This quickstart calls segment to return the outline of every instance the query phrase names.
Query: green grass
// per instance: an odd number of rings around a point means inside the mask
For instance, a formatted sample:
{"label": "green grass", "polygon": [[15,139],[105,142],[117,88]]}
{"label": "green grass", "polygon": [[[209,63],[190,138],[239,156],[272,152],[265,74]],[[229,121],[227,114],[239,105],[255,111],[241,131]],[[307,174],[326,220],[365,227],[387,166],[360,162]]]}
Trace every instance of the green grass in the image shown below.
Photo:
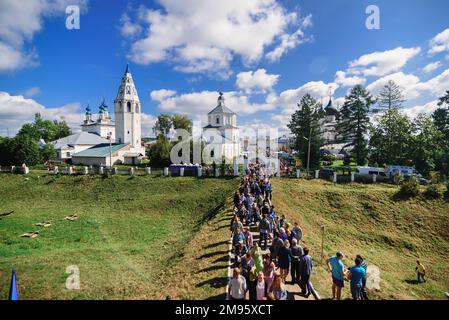
{"label": "green grass", "polygon": [[[438,299],[443,297],[443,292],[449,290],[449,202],[442,200],[427,200],[420,198],[398,201],[393,200],[398,187],[384,184],[357,184],[337,185],[319,180],[310,181],[287,179],[274,179],[274,199],[278,214],[286,214],[289,221],[299,221],[304,230],[304,243],[310,248],[316,267],[311,281],[324,298],[331,296],[331,276],[320,266],[321,246],[321,224],[326,226],[324,249],[325,256],[332,255],[340,249],[349,257],[345,261],[346,266],[350,266],[356,254],[360,254],[366,258],[369,264],[375,265],[380,268],[381,291],[369,293],[372,298],[387,299]],[[411,283],[415,276],[415,259],[419,257],[427,268],[428,282],[419,285]],[[349,297],[348,285],[344,290],[344,297]]]}
{"label": "green grass", "polygon": [[[215,215],[221,212],[238,184],[238,180],[212,179],[114,176],[109,178],[97,176],[60,176],[31,174],[28,178],[19,175],[1,174],[0,179],[0,213],[14,210],[14,214],[0,219],[0,299],[6,299],[11,268],[17,268],[21,299],[159,299],[165,297],[167,290],[166,284],[180,279],[179,274],[190,268],[183,263],[186,248],[202,255],[200,243],[194,241],[192,249],[189,245],[205,226],[209,226]],[[76,265],[80,268],[81,290],[67,290],[64,285],[68,275],[65,271],[68,265]],[[181,293],[193,299],[199,287],[194,283]],[[20,237],[24,232],[40,231],[39,237],[33,239]],[[216,294],[216,288],[202,286],[202,296]],[[51,220],[52,226],[48,228],[35,227],[35,223]],[[72,214],[80,215],[79,221],[69,222],[63,218]],[[199,282],[207,280],[211,275],[205,272],[194,279]],[[216,238],[206,239],[212,244]]]}

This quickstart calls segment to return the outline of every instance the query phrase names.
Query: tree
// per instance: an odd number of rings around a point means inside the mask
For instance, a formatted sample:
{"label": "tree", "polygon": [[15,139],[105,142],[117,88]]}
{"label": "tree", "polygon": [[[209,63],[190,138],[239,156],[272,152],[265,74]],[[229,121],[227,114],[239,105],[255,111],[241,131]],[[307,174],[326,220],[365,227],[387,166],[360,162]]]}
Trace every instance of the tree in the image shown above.
{"label": "tree", "polygon": [[413,150],[412,148],[413,161],[417,170],[427,176],[436,166],[436,159],[441,152],[444,138],[443,134],[438,129],[430,116],[421,114],[414,120],[415,135],[413,142]]}
{"label": "tree", "polygon": [[413,137],[413,126],[412,122],[407,116],[400,113],[398,109],[389,109],[380,117],[378,125],[372,128],[369,146],[370,148],[370,159],[373,163],[377,163],[380,165],[408,165],[411,159],[410,150]]}
{"label": "tree", "polygon": [[308,154],[309,136],[310,138],[310,166],[317,166],[319,163],[319,151],[323,143],[320,133],[319,125],[320,113],[319,111],[321,106],[310,94],[305,94],[298,105],[298,110],[295,111],[288,126],[294,136],[294,148],[297,150],[303,164],[307,165],[308,158]]}
{"label": "tree", "polygon": [[171,129],[173,124],[171,115],[166,114],[162,114],[160,115],[159,115],[157,120],[153,129],[155,133],[158,137],[161,136],[166,138],[168,135]]}
{"label": "tree", "polygon": [[63,118],[62,117],[61,121],[55,120],[54,121],[48,120],[44,120],[40,114],[41,113],[36,113],[34,122],[23,125],[18,134],[18,135],[30,137],[34,141],[38,142],[40,138],[47,142],[53,141],[67,136],[71,134],[71,130]]}
{"label": "tree", "polygon": [[368,115],[370,108],[374,103],[374,101],[370,93],[361,85],[356,85],[345,98],[345,102],[341,110],[341,119],[337,126],[337,130],[339,133],[341,138],[345,144],[343,148],[353,147],[352,153],[358,165],[362,165],[365,163],[367,155],[367,140],[366,136],[370,123]]}
{"label": "tree", "polygon": [[169,140],[162,136],[157,139],[155,144],[151,145],[147,153],[150,160],[151,166],[160,168],[169,166],[171,162],[170,159],[170,152],[173,145]]}
{"label": "tree", "polygon": [[47,144],[40,149],[41,158],[43,161],[47,161],[56,158],[57,154],[57,153],[53,145],[51,144]]}
{"label": "tree", "polygon": [[173,115],[171,118],[172,125],[173,129],[183,129],[189,132],[190,134],[192,131],[192,120],[187,117],[188,116],[182,115]]}
{"label": "tree", "polygon": [[389,80],[378,95],[377,100],[378,108],[374,109],[373,108],[373,112],[377,112],[382,111],[402,108],[402,105],[405,100],[402,98],[404,98],[402,89],[393,81]]}
{"label": "tree", "polygon": [[438,105],[441,106],[445,105],[445,104],[449,106],[449,91],[446,91],[445,95],[444,96],[439,98],[439,100]]}
{"label": "tree", "polygon": [[4,137],[0,137],[0,165],[11,165],[13,162],[11,151],[11,144],[13,139],[12,138]]}
{"label": "tree", "polygon": [[17,135],[15,138],[11,139],[9,146],[10,161],[12,165],[20,165],[25,164],[29,166],[35,165],[41,162],[41,155],[38,143],[28,136],[22,135]]}

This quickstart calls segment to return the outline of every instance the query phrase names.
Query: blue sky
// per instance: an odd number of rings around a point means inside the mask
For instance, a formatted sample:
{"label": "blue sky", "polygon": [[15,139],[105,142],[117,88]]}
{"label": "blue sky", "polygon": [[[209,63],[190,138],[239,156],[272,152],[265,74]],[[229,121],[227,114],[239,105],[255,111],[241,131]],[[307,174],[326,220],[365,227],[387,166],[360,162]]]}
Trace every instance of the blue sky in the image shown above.
{"label": "blue sky", "polygon": [[[284,129],[297,101],[306,91],[327,102],[328,87],[332,87],[335,103],[341,105],[345,94],[354,83],[364,83],[375,95],[385,81],[391,78],[406,89],[408,113],[412,116],[420,112],[431,112],[439,95],[449,88],[449,2],[442,0],[425,1],[299,0],[249,0],[245,2],[230,0],[223,4],[211,0],[161,1],[52,0],[19,2],[12,0],[0,0],[0,135],[13,134],[38,111],[50,118],[64,117],[75,129],[82,122],[85,105],[89,102],[95,111],[104,96],[111,111],[118,86],[127,61],[130,65],[145,115],[143,132],[149,134],[155,118],[161,112],[178,112],[203,121],[206,113],[215,106],[218,91],[224,91],[228,106],[239,114],[238,124],[256,127],[266,124]],[[65,6],[76,2],[81,6],[80,30],[67,30]],[[368,30],[364,24],[368,16],[365,12],[368,5],[377,5],[380,10],[380,30]]]}

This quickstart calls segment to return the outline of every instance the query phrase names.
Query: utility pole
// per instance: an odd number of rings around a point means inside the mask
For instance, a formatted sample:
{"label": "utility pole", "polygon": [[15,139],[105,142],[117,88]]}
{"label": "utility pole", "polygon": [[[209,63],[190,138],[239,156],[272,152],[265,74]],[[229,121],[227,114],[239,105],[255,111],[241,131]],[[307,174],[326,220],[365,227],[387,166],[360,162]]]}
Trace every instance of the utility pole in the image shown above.
{"label": "utility pole", "polygon": [[108,136],[109,142],[110,160],[110,168],[112,171],[112,132],[109,132]]}

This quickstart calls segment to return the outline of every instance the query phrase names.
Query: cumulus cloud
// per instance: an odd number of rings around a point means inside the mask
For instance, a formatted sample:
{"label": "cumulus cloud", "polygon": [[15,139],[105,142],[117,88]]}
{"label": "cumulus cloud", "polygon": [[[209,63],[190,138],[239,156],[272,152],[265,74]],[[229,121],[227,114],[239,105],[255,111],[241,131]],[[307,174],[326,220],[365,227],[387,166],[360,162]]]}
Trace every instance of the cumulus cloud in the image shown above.
{"label": "cumulus cloud", "polygon": [[405,66],[408,61],[420,53],[421,49],[420,47],[412,48],[406,48],[398,47],[398,48],[381,52],[375,52],[364,55],[353,61],[349,65],[348,73],[351,74],[369,76],[383,76],[393,72],[398,71]]}
{"label": "cumulus cloud", "polygon": [[255,91],[264,93],[272,90],[273,86],[278,82],[280,75],[268,74],[265,69],[259,69],[255,71],[241,72],[237,75],[236,80],[236,86],[240,89],[245,91],[249,93]]}
{"label": "cumulus cloud", "polygon": [[[310,17],[302,19],[297,12],[290,12],[276,0],[229,0],[225,1],[193,0],[178,1],[172,0],[160,0],[161,10],[144,9],[137,19],[145,32],[145,36],[131,42],[131,51],[129,58],[136,63],[145,64],[163,61],[168,61],[174,65],[176,70],[189,73],[211,73],[225,78],[231,76],[230,65],[235,56],[240,56],[245,64],[250,64],[260,59],[268,49],[274,46],[282,47],[276,54],[269,55],[271,59],[279,58],[289,49],[299,45],[304,35],[302,30],[311,24]],[[134,34],[135,26],[130,27],[128,19],[124,19],[123,24],[125,31]]]}
{"label": "cumulus cloud", "polygon": [[428,52],[430,54],[434,54],[446,51],[449,51],[449,28],[443,31],[430,40],[429,44],[430,48]]}
{"label": "cumulus cloud", "polygon": [[442,66],[442,65],[440,61],[435,61],[437,62],[430,63],[426,65],[423,69],[423,72],[426,73],[430,73],[436,70]]}
{"label": "cumulus cloud", "polygon": [[343,87],[350,87],[354,86],[358,84],[362,84],[363,85],[366,81],[366,79],[361,77],[353,76],[347,76],[346,72],[342,71],[337,71],[335,75],[335,82]]}
{"label": "cumulus cloud", "polygon": [[[177,93],[169,96],[166,96],[160,100],[152,99],[158,102],[158,107],[160,111],[165,112],[184,114],[195,120],[206,121],[206,117],[207,113],[217,106],[218,93],[213,91],[203,91],[199,92],[195,92],[182,94]],[[263,103],[252,103],[249,96],[235,91],[228,92],[224,92],[225,101],[225,105],[239,115],[245,115],[254,114],[258,112],[272,110],[276,108],[275,105],[267,102]],[[158,96],[158,94],[153,95],[152,92],[151,96]],[[161,91],[160,89],[155,92]]]}
{"label": "cumulus cloud", "polygon": [[32,99],[28,99],[21,95],[15,96],[5,92],[0,92],[0,134],[5,136],[8,130],[11,136],[12,135],[16,134],[23,124],[33,121],[35,113],[40,113],[44,118],[54,120],[64,118],[70,126],[76,129],[78,129],[83,119],[83,115],[80,107],[80,103],[71,103],[60,107],[52,108],[46,107]]}
{"label": "cumulus cloud", "polygon": [[69,5],[79,5],[83,11],[87,6],[87,0],[30,0],[26,1],[6,0],[0,1],[0,71],[11,71],[33,65],[37,64],[37,53],[32,49],[25,47],[32,39],[35,33],[39,32],[42,28],[44,18],[55,15],[65,15],[65,8]]}
{"label": "cumulus cloud", "polygon": [[409,100],[417,98],[424,89],[425,91],[425,86],[421,83],[419,77],[411,74],[405,74],[402,72],[398,72],[378,79],[367,86],[367,89],[375,96],[377,96],[385,85],[391,80],[397,84],[403,91],[404,97]]}
{"label": "cumulus cloud", "polygon": [[161,102],[166,99],[176,94],[176,91],[172,90],[162,89],[158,90],[155,90],[150,93],[150,96],[152,100],[156,101]]}
{"label": "cumulus cloud", "polygon": [[423,105],[416,106],[402,109],[401,111],[409,117],[413,119],[417,117],[418,115],[423,113],[426,114],[432,114],[435,110],[439,108],[438,104],[438,100],[437,100],[429,102]]}

